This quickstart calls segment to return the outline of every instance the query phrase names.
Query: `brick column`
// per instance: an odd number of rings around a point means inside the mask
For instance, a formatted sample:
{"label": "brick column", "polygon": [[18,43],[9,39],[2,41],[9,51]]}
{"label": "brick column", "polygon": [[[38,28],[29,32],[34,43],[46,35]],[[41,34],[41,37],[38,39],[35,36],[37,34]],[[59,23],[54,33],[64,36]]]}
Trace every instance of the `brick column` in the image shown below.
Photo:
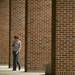
{"label": "brick column", "polygon": [[20,61],[23,66],[24,62],[24,55],[25,51],[24,53],[25,49],[25,0],[11,0],[11,43],[13,39],[14,34],[15,35],[18,35],[20,38],[22,42],[22,48],[20,52]]}
{"label": "brick column", "polygon": [[56,74],[59,75],[75,75],[75,0],[56,0]]}
{"label": "brick column", "polygon": [[51,8],[51,2],[52,4],[51,0],[28,0],[28,45],[27,60],[27,65],[28,71],[40,71],[44,70],[44,69],[46,65],[46,64],[50,64],[51,66],[51,16],[52,18],[51,10],[52,6]]}
{"label": "brick column", "polygon": [[8,64],[8,59],[9,61],[8,57],[9,59],[9,0],[0,0],[0,64]]}

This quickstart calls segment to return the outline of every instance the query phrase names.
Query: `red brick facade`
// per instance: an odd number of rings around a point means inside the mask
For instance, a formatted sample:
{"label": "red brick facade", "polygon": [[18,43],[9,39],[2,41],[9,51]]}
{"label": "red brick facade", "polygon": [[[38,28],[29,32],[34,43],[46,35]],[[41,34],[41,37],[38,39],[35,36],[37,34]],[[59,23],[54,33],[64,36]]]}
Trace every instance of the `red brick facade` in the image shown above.
{"label": "red brick facade", "polygon": [[8,63],[9,53],[9,0],[0,0],[0,64]]}
{"label": "red brick facade", "polygon": [[[11,16],[11,39],[10,37],[11,41],[11,44],[13,40],[13,36],[16,35],[18,35],[20,39],[22,42],[22,48],[20,52],[20,60],[22,61],[20,61],[23,66],[24,64],[24,56],[25,50],[24,52],[25,48],[25,0],[11,0],[11,14],[10,12]],[[11,53],[12,55],[12,50]]]}
{"label": "red brick facade", "polygon": [[[27,50],[27,70],[30,71],[39,71],[44,70],[45,65],[49,63],[51,63],[51,1],[49,0],[40,0],[42,1],[38,0],[37,1],[35,0],[28,0],[28,17],[27,28],[28,26],[27,32],[28,30],[27,35],[28,35],[27,42],[28,43]],[[7,12],[7,14],[10,14],[11,22],[10,24],[11,30],[10,32],[9,29],[9,23],[10,19],[8,19],[9,17],[9,15],[7,15],[5,20],[4,22],[2,18],[1,22],[5,23],[5,26],[4,25],[3,23],[2,25],[3,27],[1,28],[0,29],[5,28],[4,30],[6,30],[0,32],[2,35],[5,34],[3,38],[1,37],[0,36],[1,40],[1,41],[5,39],[7,41],[3,41],[4,45],[1,47],[2,49],[1,53],[0,56],[1,60],[1,64],[5,63],[7,64],[9,60],[8,61],[9,56],[8,58],[7,56],[5,61],[5,57],[3,58],[2,56],[6,56],[9,55],[9,48],[9,44],[5,44],[8,43],[9,43],[9,39],[10,39],[12,43],[13,37],[15,35],[19,35],[22,42],[22,47],[20,55],[21,64],[24,65],[25,55],[24,53],[25,49],[25,0],[11,0],[11,4],[9,5],[9,1],[3,0],[6,1],[2,3],[8,3],[7,6],[10,5],[9,6],[11,5],[11,13]],[[8,49],[4,51],[7,51],[8,53],[4,53],[3,50],[4,50],[3,48]],[[2,5],[2,9],[4,9],[4,11],[6,11],[8,10],[5,10],[3,4]],[[9,32],[11,33],[11,39],[9,36]],[[12,50],[11,52],[11,62],[12,60]],[[6,8],[9,10],[9,7]],[[6,14],[6,12],[3,12],[4,13]],[[3,55],[1,55],[1,54],[5,54]],[[0,11],[2,11],[1,9]],[[6,29],[5,27],[6,26]],[[12,62],[11,63],[12,65]]]}
{"label": "red brick facade", "polygon": [[28,58],[27,59],[27,67],[29,71],[37,71],[44,70],[45,65],[50,63],[51,65],[51,15],[52,17],[51,8],[51,0],[29,0],[28,3],[28,47],[27,51],[28,49],[28,55],[27,53]]}
{"label": "red brick facade", "polygon": [[[46,1],[44,0],[39,1],[33,0],[29,1],[28,2],[28,18],[27,29],[28,27],[27,32],[28,30],[27,36],[28,34],[27,43],[28,43],[27,46],[28,44],[27,53],[27,70],[30,71],[37,71],[44,70],[42,69],[46,66],[45,65],[51,62],[51,1],[47,0]],[[24,63],[24,48],[25,46],[24,47],[25,43],[24,45],[25,39],[24,41],[25,33],[25,7],[24,3],[25,5],[25,0],[19,0],[21,1],[15,0],[17,1],[13,0],[11,2],[11,33],[12,37],[16,34],[20,36],[22,41],[22,47],[21,58],[22,56],[21,62]]]}
{"label": "red brick facade", "polygon": [[73,0],[56,0],[56,74],[59,75],[75,75],[75,62],[74,64],[75,60],[75,20],[74,22],[75,18],[75,1]]}
{"label": "red brick facade", "polygon": [[[27,70],[30,71],[39,71],[43,70],[45,65],[49,63],[51,64],[51,40],[52,34],[51,30],[52,26],[51,23],[52,19],[52,1],[50,0],[28,0],[28,12],[27,31],[27,46],[28,44],[27,49]],[[74,75],[75,73],[75,63],[74,65],[75,57],[75,50],[74,52],[75,46],[75,37],[74,39],[75,31],[75,17],[74,19],[75,13],[75,1],[73,0],[56,0],[56,74],[59,75]],[[11,38],[10,38],[12,43],[13,37],[15,35],[19,35],[22,42],[22,47],[20,56],[21,62],[21,64],[25,65],[24,64],[24,60],[25,60],[24,56],[25,56],[24,52],[25,48],[25,15],[25,0],[11,0]],[[9,53],[9,0],[1,0],[0,3],[0,37],[0,64],[8,63]]]}

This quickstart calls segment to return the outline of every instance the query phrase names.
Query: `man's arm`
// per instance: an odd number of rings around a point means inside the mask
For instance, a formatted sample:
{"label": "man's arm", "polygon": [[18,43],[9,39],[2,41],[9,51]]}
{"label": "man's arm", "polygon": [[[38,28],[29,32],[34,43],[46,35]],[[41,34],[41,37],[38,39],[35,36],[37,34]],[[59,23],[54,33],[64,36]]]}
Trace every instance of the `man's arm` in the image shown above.
{"label": "man's arm", "polygon": [[19,49],[19,53],[21,49],[21,41],[19,41],[20,46]]}
{"label": "man's arm", "polygon": [[21,48],[21,41],[19,41],[19,50],[15,53],[18,54],[20,52]]}

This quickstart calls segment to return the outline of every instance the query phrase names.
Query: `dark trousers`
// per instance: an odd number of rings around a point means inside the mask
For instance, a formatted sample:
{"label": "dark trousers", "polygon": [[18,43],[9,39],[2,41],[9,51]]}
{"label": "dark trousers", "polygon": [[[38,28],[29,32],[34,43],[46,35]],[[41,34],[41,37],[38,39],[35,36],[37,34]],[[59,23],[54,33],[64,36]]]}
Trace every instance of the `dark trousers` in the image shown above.
{"label": "dark trousers", "polygon": [[16,52],[13,52],[13,70],[16,70],[17,65],[20,71],[21,66],[20,68],[19,57],[19,52],[17,55]]}

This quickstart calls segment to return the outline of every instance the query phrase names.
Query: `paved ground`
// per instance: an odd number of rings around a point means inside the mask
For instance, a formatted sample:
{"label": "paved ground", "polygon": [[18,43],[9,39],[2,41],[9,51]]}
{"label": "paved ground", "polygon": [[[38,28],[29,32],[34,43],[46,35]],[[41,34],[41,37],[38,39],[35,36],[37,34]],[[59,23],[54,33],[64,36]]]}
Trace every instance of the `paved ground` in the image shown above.
{"label": "paved ground", "polygon": [[32,72],[24,72],[24,69],[21,69],[21,71],[12,71],[12,69],[9,69],[8,66],[0,66],[0,75],[46,75],[44,73],[34,72],[36,73]]}

